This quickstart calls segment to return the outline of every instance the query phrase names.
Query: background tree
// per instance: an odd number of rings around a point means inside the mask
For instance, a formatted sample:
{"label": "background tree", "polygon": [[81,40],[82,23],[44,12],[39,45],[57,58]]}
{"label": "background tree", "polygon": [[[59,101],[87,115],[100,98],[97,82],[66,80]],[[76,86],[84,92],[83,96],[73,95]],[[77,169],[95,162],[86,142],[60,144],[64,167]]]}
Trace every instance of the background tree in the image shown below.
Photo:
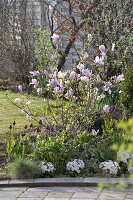
{"label": "background tree", "polygon": [[[33,46],[34,40],[33,34],[34,32],[34,26],[31,14],[28,10],[28,0],[16,1],[18,0],[5,1],[7,0],[3,0],[1,1],[0,2],[0,11],[1,15],[0,20],[0,31],[1,57],[2,62],[1,63],[4,74],[5,73],[15,77],[20,81],[24,81],[25,78],[27,75],[31,66],[33,67],[35,65],[34,48],[34,44]],[[9,68],[11,69],[5,69],[5,65],[9,62]],[[10,63],[12,63],[12,67],[11,65]]]}
{"label": "background tree", "polygon": [[[0,34],[1,56],[2,62],[1,67],[6,73],[10,70],[5,70],[4,63],[8,60],[10,68],[10,61],[12,61],[14,68],[12,71],[21,81],[31,68],[33,69],[37,64],[37,59],[35,58],[34,51],[38,44],[36,43],[35,30],[40,25],[49,32],[51,36],[55,33],[59,34],[61,42],[58,46],[52,44],[53,48],[58,52],[58,63],[57,67],[59,71],[67,66],[72,68],[74,63],[82,62],[82,56],[81,51],[88,51],[90,63],[85,63],[94,70],[101,71],[101,75],[103,79],[107,79],[113,75],[123,73],[129,65],[130,67],[132,63],[132,26],[133,22],[132,15],[132,0],[86,0],[88,1],[80,0],[32,0],[40,7],[40,11],[37,14],[42,17],[36,24],[34,23],[35,13],[33,8],[29,6],[29,0],[0,0]],[[106,45],[107,52],[107,60],[104,66],[97,68],[94,63],[95,56],[99,54],[98,46],[102,44]],[[87,37],[88,32],[94,37],[91,43],[86,45]],[[109,53],[114,42],[115,47],[111,54]],[[91,49],[97,48],[97,52],[92,52]]]}
{"label": "background tree", "polygon": [[[79,51],[84,47],[83,43],[87,33],[91,33],[93,35],[93,39],[92,46],[98,48],[99,45],[104,44],[108,50],[111,50],[113,42],[115,45],[115,49],[113,50],[111,55],[108,55],[106,64],[103,69],[105,79],[117,73],[122,73],[126,68],[132,64],[132,48],[131,50],[132,42],[132,26],[133,22],[132,15],[132,4],[131,0],[121,0],[123,1],[115,0],[90,0],[86,1],[76,0],[58,0],[53,6],[53,3],[49,1],[47,2],[48,6],[49,20],[49,26],[51,33],[51,35],[55,32],[61,35],[61,39],[63,39],[63,43],[58,52],[60,56],[58,63],[58,70],[62,69],[72,48],[78,54],[79,60],[81,59]],[[92,60],[94,60],[95,53],[93,52]],[[80,49],[77,43],[81,45]]]}

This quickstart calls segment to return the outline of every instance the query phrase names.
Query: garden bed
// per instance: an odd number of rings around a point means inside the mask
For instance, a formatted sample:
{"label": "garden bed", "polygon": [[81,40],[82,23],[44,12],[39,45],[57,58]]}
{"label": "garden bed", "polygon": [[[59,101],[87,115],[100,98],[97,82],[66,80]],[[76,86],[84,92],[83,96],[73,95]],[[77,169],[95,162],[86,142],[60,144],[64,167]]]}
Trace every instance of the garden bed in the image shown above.
{"label": "garden bed", "polygon": [[[6,156],[6,164],[5,168],[7,175],[13,179],[27,179],[55,177],[122,177],[126,177],[131,175],[133,171],[133,142],[132,135],[133,119],[131,118],[133,114],[133,103],[132,105],[133,93],[132,87],[133,79],[133,68],[129,68],[126,74],[115,74],[115,76],[103,76],[104,68],[102,67],[106,64],[108,55],[110,50],[103,44],[99,46],[97,54],[101,56],[96,56],[91,65],[87,66],[86,59],[82,59],[74,69],[64,72],[56,70],[51,71],[44,70],[42,66],[36,71],[30,71],[30,84],[31,91],[30,95],[26,93],[25,86],[21,85],[16,86],[19,93],[6,92],[4,97],[1,95],[1,116],[0,127],[1,135],[6,146],[5,154]],[[1,160],[4,161],[4,154],[1,154]],[[87,47],[91,41],[86,41]],[[1,152],[5,151],[2,146]]]}
{"label": "garden bed", "polygon": [[[38,96],[43,96],[38,98],[35,100],[42,102],[43,106],[37,105],[36,107],[29,105],[30,98],[23,92],[23,87],[19,85],[20,94],[15,99],[6,94],[6,98],[9,103],[21,111],[21,116],[25,117],[26,123],[24,123],[22,128],[18,130],[18,116],[8,127],[7,140],[6,144],[7,166],[10,177],[20,179],[46,177],[59,177],[63,176],[68,177],[103,177],[107,176],[114,177],[129,176],[133,168],[127,165],[132,159],[132,154],[127,146],[121,147],[125,141],[127,144],[127,138],[124,131],[129,132],[123,127],[132,126],[132,120],[128,122],[128,117],[120,107],[120,103],[113,94],[119,93],[123,76],[124,75],[116,77],[109,84],[103,81],[101,84],[100,89],[94,87],[93,80],[96,85],[96,75],[87,69],[84,69],[91,79],[92,88],[90,88],[90,84],[86,89],[86,82],[81,82],[79,87],[78,84],[80,75],[73,71],[67,73],[58,72],[56,80],[52,79],[45,80],[48,86],[44,91],[40,88],[37,89]],[[58,86],[60,79],[59,77],[66,77],[67,78],[61,78],[62,83],[66,83],[67,79],[70,79],[68,85]],[[35,86],[37,79],[32,79],[31,83]],[[32,72],[33,76],[40,72]],[[45,92],[47,93],[47,98],[44,99],[43,94],[46,97]],[[112,105],[112,101],[116,103],[116,105]],[[99,97],[104,95],[104,99]],[[122,124],[118,121],[123,120]],[[105,91],[105,86],[107,87],[107,91]],[[66,89],[71,87],[74,89]]]}

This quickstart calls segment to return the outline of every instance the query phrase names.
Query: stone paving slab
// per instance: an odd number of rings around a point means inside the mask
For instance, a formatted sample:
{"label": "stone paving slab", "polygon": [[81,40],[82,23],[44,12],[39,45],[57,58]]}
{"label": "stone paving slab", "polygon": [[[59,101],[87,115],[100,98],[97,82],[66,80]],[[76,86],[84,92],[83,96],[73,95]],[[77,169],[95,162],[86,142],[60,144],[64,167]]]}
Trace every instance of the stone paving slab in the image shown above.
{"label": "stone paving slab", "polygon": [[48,193],[47,198],[68,198],[72,197],[74,193],[72,192],[64,192],[60,191],[60,192],[55,191],[57,192],[53,191],[55,192],[49,192],[49,195]]}
{"label": "stone paving slab", "polygon": [[26,197],[29,198],[43,198],[44,199],[48,194],[48,192],[40,191],[33,191],[35,192],[31,191],[26,191],[22,193],[19,197],[19,198],[23,198],[21,197],[26,198]]}
{"label": "stone paving slab", "polygon": [[129,200],[133,200],[133,199],[126,199]]}
{"label": "stone paving slab", "polygon": [[133,199],[133,194],[128,194],[127,197],[129,199]]}
{"label": "stone paving slab", "polygon": [[0,200],[133,200],[133,189],[123,190],[114,189],[107,191],[109,190],[103,190],[99,188],[95,187],[43,187],[33,188],[23,187],[25,188],[17,187],[13,188],[15,187],[9,188],[11,187],[7,187],[5,188],[1,188],[0,195]]}
{"label": "stone paving slab", "polygon": [[83,192],[81,191],[92,193],[96,193],[102,191],[102,189],[100,188],[86,187],[36,187],[34,188],[28,188],[27,191],[46,191],[44,192],[54,191],[61,192],[59,191],[66,192]]}
{"label": "stone paving slab", "polygon": [[106,199],[106,200],[110,199],[123,200],[126,198],[126,194],[110,193],[101,193],[99,197],[99,199]]}
{"label": "stone paving slab", "polygon": [[85,192],[77,192],[71,197],[74,199],[85,199],[90,198],[91,199],[95,199],[99,197],[100,193],[91,193],[87,192],[89,193]]}
{"label": "stone paving slab", "polygon": [[14,198],[10,197],[9,198],[3,197],[5,198],[1,197],[0,196],[0,200],[16,200],[15,196]]}
{"label": "stone paving slab", "polygon": [[19,198],[16,200],[43,200],[45,198],[31,198],[27,197],[29,198]]}
{"label": "stone paving slab", "polygon": [[[84,198],[82,199],[80,197],[80,200],[94,200],[95,199],[91,199],[89,198],[90,199],[86,198],[88,199]],[[72,200],[76,200],[75,197],[74,199],[70,199]],[[79,200],[78,198],[77,200]]]}
{"label": "stone paving slab", "polygon": [[47,198],[46,196],[45,200],[69,200],[69,198],[58,198],[60,197],[56,198]]}
{"label": "stone paving slab", "polygon": [[36,191],[49,192],[54,191],[54,187],[35,187],[33,188],[27,188],[27,191],[31,191],[36,192]]}
{"label": "stone paving slab", "polygon": [[16,200],[43,200],[45,198],[19,198]]}
{"label": "stone paving slab", "polygon": [[0,199],[3,200],[8,199],[12,200],[16,200],[20,195],[22,192],[20,191],[0,191]]}

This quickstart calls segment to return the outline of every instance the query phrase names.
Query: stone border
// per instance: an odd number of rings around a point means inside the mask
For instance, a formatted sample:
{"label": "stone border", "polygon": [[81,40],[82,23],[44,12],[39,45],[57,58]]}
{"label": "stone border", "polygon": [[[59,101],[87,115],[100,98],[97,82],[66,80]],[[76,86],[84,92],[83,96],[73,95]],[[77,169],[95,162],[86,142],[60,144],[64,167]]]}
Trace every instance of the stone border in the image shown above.
{"label": "stone border", "polygon": [[[41,178],[37,179],[32,179],[14,180],[6,180],[0,181],[0,187],[26,187],[24,186],[33,187],[53,187],[57,186],[68,187],[94,187],[98,186],[99,183],[105,183],[106,185],[110,183],[111,184],[119,184],[121,179],[119,178]],[[129,186],[133,185],[133,179],[129,179],[125,178],[124,180],[127,185]]]}

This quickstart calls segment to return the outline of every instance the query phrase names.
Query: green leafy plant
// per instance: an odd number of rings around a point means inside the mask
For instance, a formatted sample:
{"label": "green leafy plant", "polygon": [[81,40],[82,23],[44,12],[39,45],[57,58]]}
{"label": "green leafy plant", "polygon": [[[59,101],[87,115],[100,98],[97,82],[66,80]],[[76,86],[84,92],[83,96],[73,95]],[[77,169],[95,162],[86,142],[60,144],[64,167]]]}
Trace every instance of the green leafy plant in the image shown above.
{"label": "green leafy plant", "polygon": [[40,172],[39,167],[37,162],[29,159],[30,158],[20,158],[22,157],[18,158],[12,162],[9,166],[9,173],[11,177],[11,178],[16,179],[24,179],[35,178],[40,176]]}
{"label": "green leafy plant", "polygon": [[124,106],[130,115],[133,116],[133,67],[130,67],[127,71],[125,75],[125,80],[122,85],[122,88],[121,101]]}
{"label": "green leafy plant", "polygon": [[111,160],[115,161],[117,157],[117,154],[115,150],[112,150],[110,146],[107,146],[107,144],[97,144],[97,145],[93,150],[94,157],[98,159],[99,162],[108,161],[106,160]]}
{"label": "green leafy plant", "polygon": [[33,152],[33,157],[37,159],[43,160],[45,159],[49,162],[53,163],[56,169],[56,172],[62,171],[64,167],[65,160],[67,153],[67,148],[66,150],[63,136],[44,136],[41,135],[37,137],[37,141]]}
{"label": "green leafy plant", "polygon": [[53,57],[55,53],[53,48],[52,45],[50,38],[50,34],[47,31],[40,27],[41,28],[37,29],[36,36],[37,34],[37,39],[35,51],[35,56],[37,59],[39,63],[39,65],[37,67],[40,71],[49,70],[55,65],[55,59],[53,62],[52,57],[52,55]]}
{"label": "green leafy plant", "polygon": [[[7,140],[7,147],[8,161],[18,157],[18,155],[22,157],[24,157],[29,154],[30,154],[31,150],[31,143],[29,135],[26,135],[26,133],[23,133],[19,135],[15,135],[14,132],[14,127],[12,128],[10,128],[9,137]],[[11,125],[10,127],[12,127]]]}

